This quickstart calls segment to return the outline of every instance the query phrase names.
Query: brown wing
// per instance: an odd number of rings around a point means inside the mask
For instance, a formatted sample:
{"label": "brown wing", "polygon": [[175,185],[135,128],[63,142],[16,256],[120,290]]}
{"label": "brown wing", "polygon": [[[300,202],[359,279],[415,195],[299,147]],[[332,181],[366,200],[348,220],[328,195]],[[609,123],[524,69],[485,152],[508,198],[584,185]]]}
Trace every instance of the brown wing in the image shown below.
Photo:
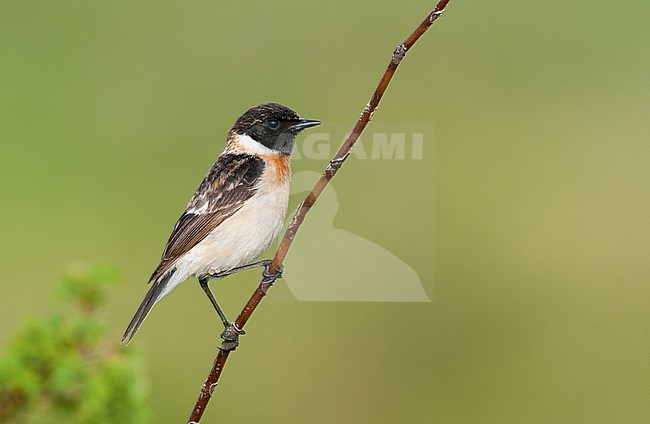
{"label": "brown wing", "polygon": [[239,210],[247,200],[251,198],[256,190],[256,185],[264,170],[265,165],[263,160],[255,156],[230,154],[220,156],[201,183],[184,212],[176,223],[165,248],[160,263],[152,275],[150,281],[154,281],[164,274],[176,260],[196,245],[225,220]]}

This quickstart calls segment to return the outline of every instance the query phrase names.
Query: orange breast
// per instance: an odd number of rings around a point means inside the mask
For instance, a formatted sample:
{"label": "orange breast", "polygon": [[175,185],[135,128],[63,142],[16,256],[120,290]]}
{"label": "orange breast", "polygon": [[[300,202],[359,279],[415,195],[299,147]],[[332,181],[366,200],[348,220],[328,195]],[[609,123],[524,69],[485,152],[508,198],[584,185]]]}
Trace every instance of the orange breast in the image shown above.
{"label": "orange breast", "polygon": [[289,180],[291,176],[290,161],[290,157],[286,155],[278,153],[270,153],[272,154],[260,155],[260,156],[265,162],[266,166],[265,173],[270,178],[274,179],[279,184],[284,183]]}

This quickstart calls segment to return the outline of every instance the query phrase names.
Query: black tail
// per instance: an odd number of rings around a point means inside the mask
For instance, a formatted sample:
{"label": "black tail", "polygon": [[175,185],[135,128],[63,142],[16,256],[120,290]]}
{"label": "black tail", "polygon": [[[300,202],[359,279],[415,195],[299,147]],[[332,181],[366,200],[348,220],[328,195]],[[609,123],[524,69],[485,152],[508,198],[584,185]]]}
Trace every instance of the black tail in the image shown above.
{"label": "black tail", "polygon": [[153,283],[128,326],[122,338],[121,342],[124,343],[126,341],[128,345],[154,305],[160,298],[161,294],[172,276],[175,272],[175,267],[158,280]]}

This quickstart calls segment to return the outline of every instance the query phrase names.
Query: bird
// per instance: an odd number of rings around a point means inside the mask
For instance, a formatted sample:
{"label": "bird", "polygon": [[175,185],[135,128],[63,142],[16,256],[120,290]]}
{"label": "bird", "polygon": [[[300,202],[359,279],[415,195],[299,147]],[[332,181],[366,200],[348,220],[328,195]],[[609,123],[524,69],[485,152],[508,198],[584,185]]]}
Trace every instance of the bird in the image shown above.
{"label": "bird", "polygon": [[[160,262],[149,279],[150,287],[123,335],[122,342],[130,343],[154,305],[180,284],[192,277],[196,278],[218,314],[225,328],[221,338],[232,339],[232,332],[226,331],[235,324],[229,322],[213,296],[208,285],[209,279],[220,278],[242,270],[258,266],[269,266],[269,260],[252,263],[277,237],[285,220],[289,199],[291,175],[290,156],[295,146],[297,134],[308,128],[320,125],[320,121],[302,118],[292,109],[277,103],[267,103],[251,108],[238,118],[228,134],[224,149],[202,181],[175,225],[163,251]],[[235,336],[244,332],[236,328]]]}

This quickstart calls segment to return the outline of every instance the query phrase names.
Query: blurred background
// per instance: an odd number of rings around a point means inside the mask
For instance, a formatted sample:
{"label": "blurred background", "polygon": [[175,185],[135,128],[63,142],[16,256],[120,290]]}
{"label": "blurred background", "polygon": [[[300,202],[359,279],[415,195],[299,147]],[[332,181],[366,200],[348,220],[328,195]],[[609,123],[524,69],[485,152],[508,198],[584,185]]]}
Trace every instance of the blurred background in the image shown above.
{"label": "blurred background", "polygon": [[[332,226],[383,248],[414,271],[431,302],[297,302],[281,280],[253,317],[207,411],[205,422],[326,423],[641,423],[650,421],[650,252],[649,3],[592,1],[454,1],[442,17],[406,56],[369,128],[424,129],[421,159],[363,159],[353,155],[333,181],[338,207]],[[0,1],[0,225],[3,241],[0,245],[0,348],[30,319],[48,312],[61,274],[79,264],[111,262],[121,269],[123,283],[112,290],[103,313],[116,342],[147,290],[146,284],[176,219],[222,148],[228,128],[247,108],[270,100],[286,104],[305,117],[322,120],[321,133],[352,126],[375,87],[394,49],[433,8],[434,2],[351,1],[291,2],[32,2]],[[153,421],[163,423],[182,422],[189,414],[216,352],[220,323],[196,282],[190,280],[157,305],[129,349],[140,349],[148,377]],[[300,257],[286,268],[287,279],[298,286],[297,274],[373,287],[362,272],[349,273],[329,257],[318,236],[306,229],[298,234]],[[228,315],[234,317],[259,282],[259,271],[250,271],[212,284]],[[303,157],[294,161],[294,172],[321,172],[328,160]],[[400,278],[391,273],[380,284],[400,286]],[[341,141],[332,136],[332,154]],[[292,210],[302,195],[291,199]]]}

